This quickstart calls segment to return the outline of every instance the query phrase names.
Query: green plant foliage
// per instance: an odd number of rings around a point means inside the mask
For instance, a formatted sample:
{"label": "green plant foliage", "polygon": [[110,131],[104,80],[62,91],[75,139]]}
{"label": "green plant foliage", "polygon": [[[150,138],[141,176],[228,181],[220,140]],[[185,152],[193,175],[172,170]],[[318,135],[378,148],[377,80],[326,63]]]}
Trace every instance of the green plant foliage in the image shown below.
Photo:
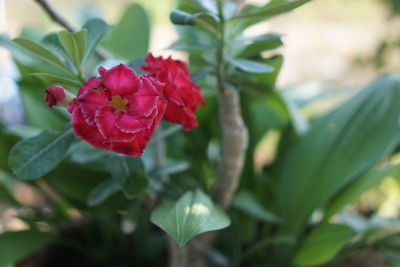
{"label": "green plant foliage", "polygon": [[70,79],[54,75],[43,73],[31,73],[31,76],[35,78],[37,78],[43,81],[53,85],[58,85],[63,86],[69,88],[79,88],[81,85],[81,83],[80,83],[75,80]]}
{"label": "green plant foliage", "polygon": [[36,179],[50,171],[62,161],[75,138],[74,134],[71,128],[59,134],[50,133],[48,130],[43,132],[37,136],[23,140],[18,143],[11,149],[9,157],[9,165],[17,177],[24,180]]}
{"label": "green plant foliage", "polygon": [[293,0],[295,1],[287,0],[272,0],[263,6],[259,7],[254,7],[250,8],[244,12],[244,13],[237,16],[236,18],[256,17],[260,17],[263,19],[267,19],[280,14],[288,12],[301,6],[302,5],[307,3],[311,1],[312,0]]}
{"label": "green plant foliage", "polygon": [[105,35],[102,41],[102,45],[116,56],[127,60],[131,60],[135,58],[142,57],[146,55],[148,51],[150,32],[150,25],[148,16],[144,9],[139,4],[131,4],[126,10],[118,23],[113,26]]}
{"label": "green plant foliage", "polygon": [[87,33],[87,29],[83,29],[75,33],[71,33],[64,31],[59,32],[58,36],[61,44],[67,52],[70,57],[73,61],[77,69],[80,70],[84,55],[86,46]]}
{"label": "green plant foliage", "polygon": [[314,266],[322,264],[327,262],[332,259],[349,240],[355,237],[356,233],[354,230],[345,225],[335,224],[325,224],[319,226],[310,233],[300,245],[298,250],[293,260],[293,264],[297,266]]}
{"label": "green plant foliage", "polygon": [[110,27],[110,26],[103,21],[103,20],[96,18],[97,19],[92,19],[87,22],[82,28],[86,29],[88,30],[87,35],[87,39],[84,56],[83,57],[82,63],[85,63],[90,57],[93,53],[96,47]]}
{"label": "green plant foliage", "polygon": [[55,239],[48,233],[41,232],[34,230],[28,230],[26,231],[12,232],[8,232],[0,234],[0,260],[0,267],[9,267],[15,264],[19,260],[27,256],[48,244]]}
{"label": "green plant foliage", "polygon": [[222,229],[228,227],[230,224],[230,220],[219,207],[215,206],[209,197],[199,190],[194,191],[196,192],[187,192],[176,202],[166,201],[154,210],[151,216],[151,222],[155,224],[161,228],[174,238],[180,247],[183,247],[191,239],[197,235],[209,231]]}
{"label": "green plant foliage", "polygon": [[121,191],[121,187],[119,183],[114,178],[110,178],[101,182],[95,187],[93,189],[90,193],[88,197],[87,202],[89,206],[95,206],[105,201],[106,199],[120,191]]}
{"label": "green plant foliage", "polygon": [[59,57],[49,50],[43,46],[39,44],[24,38],[17,38],[13,40],[13,42],[19,45],[32,53],[41,59],[64,71],[68,73],[72,73],[71,72],[67,66],[61,61]]}
{"label": "green plant foliage", "polygon": [[230,62],[233,65],[243,71],[251,73],[272,73],[274,69],[270,66],[266,64],[251,60],[245,59],[241,59],[237,58],[235,59],[231,59]]}
{"label": "green plant foliage", "polygon": [[400,94],[400,79],[394,75],[382,75],[356,96],[324,115],[313,124],[310,129],[282,154],[276,169],[279,176],[282,215],[285,221],[283,228],[287,232],[297,234],[303,229],[312,211],[325,205],[329,199],[342,189],[379,162],[382,158],[393,150],[398,141],[400,107],[396,102]]}
{"label": "green plant foliage", "polygon": [[266,222],[275,223],[279,222],[280,221],[279,217],[264,208],[257,200],[251,192],[247,191],[239,191],[235,197],[233,202],[233,206],[254,217],[262,220]]}

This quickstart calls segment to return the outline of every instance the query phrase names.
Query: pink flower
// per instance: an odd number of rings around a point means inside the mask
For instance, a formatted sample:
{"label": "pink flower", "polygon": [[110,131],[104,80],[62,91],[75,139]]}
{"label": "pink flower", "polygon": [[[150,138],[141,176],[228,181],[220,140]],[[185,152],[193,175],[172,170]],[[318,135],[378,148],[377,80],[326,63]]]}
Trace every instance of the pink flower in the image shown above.
{"label": "pink flower", "polygon": [[158,125],[165,112],[166,104],[161,94],[163,84],[150,77],[138,75],[130,68],[123,63],[111,69],[107,70],[102,67],[99,68],[100,78],[94,77],[90,78],[80,89],[76,99],[69,105],[68,109],[72,116],[72,124],[75,134],[94,146],[100,148],[109,150],[131,156],[141,156],[142,153],[155,129]]}
{"label": "pink flower", "polygon": [[191,81],[189,72],[187,66],[182,61],[174,60],[170,57],[164,59],[161,57],[154,57],[150,52],[146,58],[146,65],[140,67],[142,70],[148,73],[158,80],[165,84],[164,93],[165,98],[168,104],[163,119],[173,123],[183,124],[184,130],[189,130],[198,125],[196,116],[193,114],[198,108],[198,104],[205,104],[205,101],[200,92],[200,88]]}
{"label": "pink flower", "polygon": [[65,107],[73,100],[74,96],[63,88],[64,87],[58,86],[54,86],[47,88],[45,91],[45,99],[49,107],[56,106],[63,106]]}

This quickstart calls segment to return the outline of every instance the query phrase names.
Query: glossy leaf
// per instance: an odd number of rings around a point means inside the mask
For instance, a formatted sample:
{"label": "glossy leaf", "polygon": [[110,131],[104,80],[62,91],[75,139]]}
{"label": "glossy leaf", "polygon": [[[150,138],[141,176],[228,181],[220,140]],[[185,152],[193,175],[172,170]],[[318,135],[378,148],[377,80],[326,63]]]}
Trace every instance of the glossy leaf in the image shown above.
{"label": "glossy leaf", "polygon": [[59,32],[58,36],[59,36],[60,43],[62,44],[64,48],[75,64],[76,68],[80,68],[83,58],[85,52],[87,33],[87,29],[83,29],[75,33],[71,33],[64,31]]}
{"label": "glossy leaf", "polygon": [[7,232],[0,234],[0,267],[8,267],[13,266],[18,261],[42,248],[53,240],[53,238],[50,234],[33,230],[26,230],[28,231]]}
{"label": "glossy leaf", "polygon": [[121,18],[118,23],[113,26],[105,35],[102,41],[102,43],[106,49],[122,59],[131,60],[135,58],[146,56],[148,49],[150,34],[150,24],[148,16],[143,7],[137,4],[130,4]]}
{"label": "glossy leaf", "polygon": [[170,17],[171,21],[173,24],[182,25],[195,25],[195,15],[193,15],[184,11],[176,9],[172,11]]}
{"label": "glossy leaf", "polygon": [[37,136],[23,140],[16,144],[11,150],[9,156],[9,165],[17,177],[24,180],[30,180],[38,178],[41,176],[46,174],[59,164],[65,156],[70,146],[75,139],[72,129],[70,128],[64,132],[56,134],[45,131]]}
{"label": "glossy leaf", "polygon": [[92,54],[96,47],[103,37],[104,35],[110,27],[110,26],[103,21],[103,20],[96,18],[88,21],[83,27],[84,28],[88,30],[87,35],[87,39],[85,51],[83,58],[83,63],[85,63],[89,58]]}
{"label": "glossy leaf", "polygon": [[256,61],[244,59],[231,59],[230,62],[233,65],[243,71],[251,73],[270,73],[274,71],[273,67],[269,65],[262,63],[260,63]]}
{"label": "glossy leaf", "polygon": [[156,208],[151,215],[151,222],[157,225],[174,238],[180,247],[183,247],[191,239],[197,235],[205,232],[222,229],[228,227],[230,224],[230,220],[224,212],[218,207],[214,205],[209,197],[199,190],[192,192],[187,192],[176,202],[166,201]]}
{"label": "glossy leaf", "polygon": [[293,264],[297,266],[313,266],[322,264],[327,262],[332,259],[349,240],[353,238],[357,234],[354,230],[349,227],[345,225],[335,224],[328,224],[319,226],[310,233],[300,245],[295,255],[293,260]]}
{"label": "glossy leaf", "polygon": [[77,88],[81,87],[82,84],[75,80],[70,79],[54,75],[43,73],[32,73],[31,76],[35,78],[37,78],[51,85],[58,85],[69,88]]}

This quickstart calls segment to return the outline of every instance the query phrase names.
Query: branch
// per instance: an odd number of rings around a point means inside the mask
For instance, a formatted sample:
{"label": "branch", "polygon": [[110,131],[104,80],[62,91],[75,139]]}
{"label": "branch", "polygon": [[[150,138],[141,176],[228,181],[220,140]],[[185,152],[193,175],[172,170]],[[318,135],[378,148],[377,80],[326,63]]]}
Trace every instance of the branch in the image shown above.
{"label": "branch", "polygon": [[[77,30],[67,22],[63,17],[59,15],[55,9],[46,1],[48,0],[34,0],[35,2],[39,4],[42,8],[54,22],[66,29],[66,30],[70,32],[74,32]],[[95,52],[98,57],[102,60],[109,58],[108,53],[100,48],[96,48]]]}

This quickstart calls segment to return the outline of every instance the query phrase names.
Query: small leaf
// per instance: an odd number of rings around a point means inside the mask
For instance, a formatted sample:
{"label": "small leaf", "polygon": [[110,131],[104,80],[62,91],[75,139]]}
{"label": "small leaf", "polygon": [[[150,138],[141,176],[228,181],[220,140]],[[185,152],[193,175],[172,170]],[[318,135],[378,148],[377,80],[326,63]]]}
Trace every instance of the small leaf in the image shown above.
{"label": "small leaf", "polygon": [[275,223],[280,221],[280,218],[274,214],[265,209],[250,192],[246,191],[240,191],[235,197],[233,201],[233,205],[237,208],[248,214],[252,216],[260,219],[266,222],[271,222]]}
{"label": "small leaf", "polygon": [[71,73],[71,72],[59,58],[52,52],[43,46],[39,44],[24,38],[17,38],[13,40],[13,42],[21,46],[37,56],[43,60],[67,72],[67,73]]}
{"label": "small leaf", "polygon": [[57,166],[65,156],[70,146],[75,139],[72,129],[69,129],[57,135],[49,132],[45,131],[34,137],[20,141],[11,150],[9,156],[9,165],[17,177],[24,180],[28,180],[35,179],[47,173]]}
{"label": "small leaf", "polygon": [[200,50],[210,50],[215,48],[214,46],[209,44],[191,43],[185,43],[181,41],[180,41],[173,44],[166,49],[171,50],[181,50],[185,51]]}
{"label": "small leaf", "polygon": [[206,66],[193,73],[192,72],[191,79],[194,83],[195,82],[199,81],[203,79],[214,70],[212,67],[208,66]]}
{"label": "small leaf", "polygon": [[300,266],[313,266],[322,264],[327,262],[333,258],[346,243],[356,235],[355,231],[349,227],[345,225],[335,224],[324,224],[326,225],[321,225],[312,231],[300,245],[298,250],[295,255],[293,260],[293,264]]}
{"label": "small leaf", "polygon": [[82,28],[84,28],[88,30],[87,37],[87,39],[85,51],[82,62],[85,63],[92,54],[98,44],[104,35],[110,27],[109,25],[102,20],[97,18],[88,21]]}
{"label": "small leaf", "polygon": [[252,12],[239,14],[236,18],[258,17],[262,17],[264,19],[270,18],[277,15],[288,12],[305,4],[311,1],[312,0],[272,0],[267,4],[262,7],[258,8],[257,8]]}
{"label": "small leaf", "polygon": [[85,51],[87,34],[87,29],[83,29],[75,33],[70,33],[65,31],[61,31],[58,36],[61,43],[69,55],[73,60],[75,64],[75,66],[79,69],[83,60],[83,56]]}
{"label": "small leaf", "polygon": [[40,249],[49,243],[54,239],[50,234],[33,230],[26,230],[28,231],[8,232],[2,233],[0,236],[0,267],[8,267],[13,266],[18,261],[26,257]]}
{"label": "small leaf", "polygon": [[177,9],[176,9],[172,11],[170,17],[171,21],[173,24],[182,25],[195,25],[195,15],[193,15],[184,11]]}
{"label": "small leaf", "polygon": [[91,206],[95,206],[103,202],[111,196],[121,190],[121,186],[120,185],[115,179],[111,178],[106,180],[105,180],[100,183],[95,187],[92,190],[89,194],[87,201],[88,205]]}
{"label": "small leaf", "polygon": [[246,72],[253,73],[270,73],[274,71],[274,68],[269,65],[257,62],[257,61],[250,60],[244,59],[232,59],[231,58],[230,63],[240,69]]}
{"label": "small leaf", "polygon": [[173,174],[182,172],[188,169],[190,166],[188,162],[168,162],[168,163],[153,172],[152,175],[157,177],[158,176],[170,175]]}
{"label": "small leaf", "polygon": [[127,198],[132,198],[143,192],[147,189],[149,183],[146,175],[142,161],[140,158],[129,157],[117,155],[110,158],[109,163],[109,169],[114,179],[118,182],[124,193]]}
{"label": "small leaf", "polygon": [[156,208],[151,215],[151,222],[158,226],[174,238],[180,247],[183,247],[191,239],[197,235],[205,232],[222,229],[228,227],[230,224],[230,219],[220,208],[214,205],[209,197],[199,190],[194,191],[196,192],[187,192],[176,202],[166,201]]}
{"label": "small leaf", "polygon": [[37,78],[43,81],[53,85],[58,85],[71,88],[78,88],[82,86],[79,82],[74,80],[62,77],[44,73],[31,73],[30,75],[35,78]]}

